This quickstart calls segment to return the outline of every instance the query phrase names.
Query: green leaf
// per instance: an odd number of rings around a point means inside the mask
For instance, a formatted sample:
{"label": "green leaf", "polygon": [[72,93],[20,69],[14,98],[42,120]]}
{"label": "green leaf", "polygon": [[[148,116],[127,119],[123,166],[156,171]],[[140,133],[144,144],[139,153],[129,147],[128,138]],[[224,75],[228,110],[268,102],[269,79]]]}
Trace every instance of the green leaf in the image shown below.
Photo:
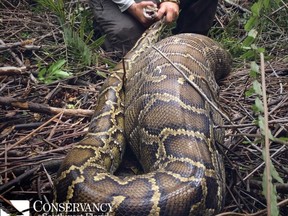
{"label": "green leaf", "polygon": [[66,78],[70,76],[71,74],[68,72],[61,70],[61,69],[66,62],[67,61],[62,59],[57,61],[51,65],[50,65],[48,69],[46,68],[41,69],[38,75],[38,79],[41,81],[42,81],[47,84],[48,84],[54,81],[54,80]]}
{"label": "green leaf", "polygon": [[245,25],[244,28],[247,33],[250,29],[251,30],[255,25],[256,27],[257,19],[258,21],[257,17],[253,16],[252,17],[251,16]]}
{"label": "green leaf", "polygon": [[278,181],[278,182],[283,184],[284,183],[283,179],[282,179],[277,171],[274,166],[271,160],[270,163],[270,169],[271,175],[273,178],[274,179]]}
{"label": "green leaf", "polygon": [[[84,40],[85,44],[88,44],[94,35],[94,31],[90,31],[90,32],[86,37],[85,42]],[[90,44],[89,46],[92,48]]]}
{"label": "green leaf", "polygon": [[252,96],[255,92],[253,88],[254,87],[250,87],[245,93],[245,96],[248,97]]}
{"label": "green leaf", "polygon": [[258,33],[254,28],[249,31],[247,36],[243,42],[243,46],[246,47],[252,46],[251,45],[255,40],[258,34]]}
{"label": "green leaf", "polygon": [[256,80],[254,80],[253,83],[253,88],[256,94],[263,96],[262,95],[262,91],[261,84]]}
{"label": "green leaf", "polygon": [[85,32],[85,28],[87,21],[88,20],[83,18],[80,23],[79,30],[78,28],[79,34],[79,38],[84,41]]}
{"label": "green leaf", "polygon": [[44,82],[45,84],[49,84],[53,82],[54,80],[51,78],[45,78]]}
{"label": "green leaf", "polygon": [[265,48],[260,47],[257,49],[258,53],[264,53],[265,52]]}
{"label": "green leaf", "polygon": [[255,79],[257,77],[257,73],[255,71],[251,70],[249,74],[250,76],[251,77]]}
{"label": "green leaf", "polygon": [[276,186],[271,183],[270,182],[271,192],[270,198],[271,202],[271,216],[279,216],[279,209],[277,205],[277,195]]}
{"label": "green leaf", "polygon": [[262,4],[259,2],[257,2],[253,4],[251,8],[251,13],[252,11],[253,16],[259,17],[260,16],[260,12],[262,8]]}
{"label": "green leaf", "polygon": [[262,102],[259,98],[260,97],[256,97],[255,101],[255,105],[252,106],[253,111],[255,112],[259,112],[263,113],[264,111],[263,103]]}
{"label": "green leaf", "polygon": [[265,0],[263,1],[264,5],[264,8],[267,9],[268,9],[270,2],[270,0]]}
{"label": "green leaf", "polygon": [[265,133],[263,134],[262,132],[263,131],[265,131],[265,121],[263,117],[264,116],[259,115],[258,120],[257,122],[259,127],[260,127],[261,131],[262,134],[264,135],[265,135]]}
{"label": "green leaf", "polygon": [[255,56],[255,52],[252,50],[250,50],[246,52],[240,57],[243,59],[249,59]]}
{"label": "green leaf", "polygon": [[258,34],[258,31],[257,30],[253,28],[254,29],[252,29],[248,32],[248,36],[253,37],[251,38],[256,38]]}
{"label": "green leaf", "polygon": [[89,46],[94,49],[98,49],[105,41],[106,35],[104,35],[102,36],[93,42],[93,43]]}
{"label": "green leaf", "polygon": [[251,49],[255,50],[256,52],[258,49],[258,48],[256,44],[254,43],[252,44],[251,45]]}
{"label": "green leaf", "polygon": [[285,142],[286,141],[288,141],[288,137],[278,137],[280,138],[276,138],[278,139]]}
{"label": "green leaf", "polygon": [[[266,167],[263,174],[262,182],[262,186],[263,190],[262,192],[266,199],[267,199],[267,186],[270,187],[270,199],[271,203],[269,203],[271,206],[271,215],[274,216],[279,216],[279,210],[277,206],[277,193],[275,185],[274,187],[271,181],[267,182],[267,177]],[[272,178],[270,175],[270,180],[272,180]]]}
{"label": "green leaf", "polygon": [[48,70],[49,73],[53,73],[61,68],[66,62],[66,60],[62,59],[63,60],[59,60],[51,65]]}
{"label": "green leaf", "polygon": [[107,78],[107,74],[101,71],[97,70],[96,73],[98,75],[104,78]]}
{"label": "green leaf", "polygon": [[60,78],[60,79],[69,77],[70,75],[70,73],[60,70],[58,70],[54,75],[57,79]]}
{"label": "green leaf", "polygon": [[47,68],[43,68],[43,70],[42,68],[38,74],[38,76],[39,80],[43,80],[44,78],[44,76],[47,70],[45,69]]}
{"label": "green leaf", "polygon": [[251,68],[250,75],[252,78],[256,78],[259,73],[259,65],[254,61],[252,61],[250,65]]}
{"label": "green leaf", "polygon": [[[260,129],[262,135],[266,136],[265,129],[265,120],[262,115],[259,115],[258,120],[258,122],[257,122]],[[268,136],[270,140],[274,140],[274,138],[270,130],[268,128],[268,132],[267,136]]]}
{"label": "green leaf", "polygon": [[246,49],[251,49],[250,45],[254,42],[255,38],[248,36],[247,36],[243,42],[243,48]]}

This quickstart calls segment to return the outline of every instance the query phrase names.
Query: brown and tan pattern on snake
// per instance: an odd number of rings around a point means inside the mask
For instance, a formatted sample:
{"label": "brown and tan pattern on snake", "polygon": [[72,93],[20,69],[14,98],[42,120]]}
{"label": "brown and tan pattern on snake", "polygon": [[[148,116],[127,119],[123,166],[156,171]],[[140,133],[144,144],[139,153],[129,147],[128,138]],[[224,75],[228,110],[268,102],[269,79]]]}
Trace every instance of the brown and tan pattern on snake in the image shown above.
{"label": "brown and tan pattern on snake", "polygon": [[[140,39],[138,44],[125,56],[125,77],[120,63],[105,83],[100,93],[96,110],[86,137],[72,149],[61,166],[56,183],[56,202],[75,202],[112,203],[114,215],[212,215],[219,211],[223,203],[224,187],[224,171],[221,158],[216,148],[215,143],[223,143],[223,131],[214,127],[223,123],[220,114],[214,110],[174,67],[155,49],[151,46],[163,24],[159,22],[146,32],[147,36]],[[154,45],[164,54],[196,84],[210,100],[216,103],[218,87],[215,78],[219,79],[229,72],[231,64],[229,54],[210,39],[204,36],[193,34],[180,34],[162,40]],[[113,175],[120,163],[125,149],[126,141],[130,145],[146,173],[134,176],[120,177]]]}

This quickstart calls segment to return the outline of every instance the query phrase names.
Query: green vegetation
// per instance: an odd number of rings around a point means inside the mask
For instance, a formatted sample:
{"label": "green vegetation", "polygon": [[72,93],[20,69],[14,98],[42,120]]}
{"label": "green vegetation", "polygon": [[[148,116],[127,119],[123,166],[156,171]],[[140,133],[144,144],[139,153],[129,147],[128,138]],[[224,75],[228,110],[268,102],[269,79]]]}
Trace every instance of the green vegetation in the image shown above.
{"label": "green vegetation", "polygon": [[218,40],[228,49],[236,61],[243,66],[243,62],[250,62],[250,77],[253,81],[250,89],[246,90],[246,97],[253,97],[254,103],[252,109],[256,116],[256,122],[262,135],[261,137],[254,140],[253,143],[261,143],[263,156],[266,165],[263,175],[262,182],[263,194],[267,201],[267,205],[268,215],[279,216],[279,210],[277,206],[277,192],[274,183],[276,181],[283,184],[283,180],[279,175],[271,161],[269,152],[270,142],[275,140],[268,127],[268,115],[266,90],[265,83],[264,60],[264,54],[266,59],[286,57],[282,55],[276,56],[280,53],[274,53],[275,47],[285,46],[282,42],[280,46],[279,40],[283,35],[287,34],[288,21],[284,3],[279,0],[272,1],[268,0],[258,0],[251,5],[250,12],[246,11],[242,15],[239,13],[235,13],[230,22],[224,29],[214,28],[211,32],[212,36]]}
{"label": "green vegetation", "polygon": [[[66,54],[58,57],[56,57],[61,59],[52,64],[46,71],[42,70],[40,65],[39,80],[48,83],[55,79],[60,79],[65,78],[69,75],[66,71],[65,73],[59,68],[55,69],[57,70],[51,69],[58,65],[59,62],[63,63],[63,58],[66,58],[66,67],[68,71],[71,64],[75,69],[75,65],[82,67],[94,65],[98,64],[99,55],[97,51],[104,41],[105,37],[101,37],[94,41],[92,40],[93,34],[93,25],[91,19],[91,15],[87,9],[86,11],[81,4],[77,3],[74,10],[67,11],[65,5],[64,0],[60,0],[56,1],[52,0],[37,0],[38,3],[43,7],[54,13],[57,17],[63,33],[63,39],[65,43],[66,47]],[[99,75],[103,75],[100,72]]]}
{"label": "green vegetation", "polygon": [[[261,65],[263,68],[259,74],[259,65],[254,61],[251,62],[251,70],[250,75],[254,80],[252,86],[246,95],[251,97],[251,93],[256,93],[255,103],[253,107],[254,112],[258,115],[257,123],[260,129],[262,135],[261,139],[263,148],[263,156],[265,163],[265,167],[262,180],[263,194],[266,198],[267,202],[267,210],[268,215],[279,216],[279,210],[277,206],[277,193],[276,188],[271,181],[276,180],[281,183],[284,183],[282,179],[279,175],[274,166],[270,158],[270,140],[272,141],[275,139],[272,135],[268,127],[268,115],[267,102],[265,82],[264,61],[264,55],[265,49],[262,47],[258,47],[255,42],[256,42],[258,38],[258,34],[261,35],[265,27],[265,23],[262,17],[268,17],[262,15],[269,13],[272,7],[272,1],[266,0],[258,0],[258,2],[254,3],[251,8],[252,13],[249,19],[245,25],[245,31],[249,33],[243,42],[243,49],[247,50],[242,56],[242,58],[250,59],[251,58],[256,60],[259,55],[261,58]],[[262,80],[260,85],[257,78],[261,75]],[[273,4],[278,4],[280,1],[273,1]]]}
{"label": "green vegetation", "polygon": [[[235,60],[241,62],[244,60],[256,61],[255,60],[261,51],[267,53],[266,58],[281,57],[286,53],[276,53],[277,48],[288,49],[287,43],[283,44],[281,40],[288,32],[287,5],[285,6],[283,1],[279,0],[272,1],[268,0],[257,0],[259,1],[254,1],[255,3],[251,5],[250,10],[243,8],[239,5],[239,8],[235,8],[231,7],[230,11],[225,11],[224,21],[223,27],[218,25],[212,28],[210,32],[211,36],[225,46],[232,55]],[[225,19],[229,19],[229,21],[225,20]],[[227,0],[226,0],[228,2],[232,2]]]}
{"label": "green vegetation", "polygon": [[71,75],[70,73],[63,70],[62,69],[62,68],[66,62],[67,61],[62,59],[52,64],[47,68],[45,68],[41,69],[38,75],[38,79],[41,81],[42,81],[47,84],[48,84],[54,81],[59,79],[63,79],[68,77]]}

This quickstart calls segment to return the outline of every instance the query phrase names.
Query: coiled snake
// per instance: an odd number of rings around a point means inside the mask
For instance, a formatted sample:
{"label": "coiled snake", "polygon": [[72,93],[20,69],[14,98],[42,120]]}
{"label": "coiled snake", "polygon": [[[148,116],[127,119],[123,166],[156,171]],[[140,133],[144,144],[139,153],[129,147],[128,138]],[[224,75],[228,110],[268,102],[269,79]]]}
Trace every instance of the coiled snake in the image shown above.
{"label": "coiled snake", "polygon": [[[94,117],[92,119],[88,133],[83,140],[76,144],[65,159],[60,169],[56,182],[55,198],[56,202],[70,202],[111,203],[113,208],[112,215],[212,215],[219,211],[223,203],[224,183],[224,172],[221,158],[214,144],[223,142],[223,130],[215,126],[223,124],[221,116],[201,95],[188,81],[187,78],[198,86],[210,101],[216,104],[218,88],[216,81],[229,72],[231,63],[228,53],[212,40],[204,36],[193,34],[181,34],[167,38],[155,43],[164,25],[162,21],[158,21],[144,33],[135,46],[124,58],[124,63],[119,63],[104,84],[100,92]],[[121,177],[113,175],[119,165],[126,146],[127,141],[146,173],[141,175]],[[178,71],[180,70],[185,74],[186,78]],[[172,60],[172,64],[167,59]]]}

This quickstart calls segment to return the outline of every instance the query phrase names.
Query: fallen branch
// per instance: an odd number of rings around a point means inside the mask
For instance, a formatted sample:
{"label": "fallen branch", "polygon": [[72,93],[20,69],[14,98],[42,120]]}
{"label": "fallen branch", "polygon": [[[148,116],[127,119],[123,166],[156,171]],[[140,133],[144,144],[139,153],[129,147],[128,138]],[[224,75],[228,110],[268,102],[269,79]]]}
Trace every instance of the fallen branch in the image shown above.
{"label": "fallen branch", "polygon": [[[13,52],[9,49],[8,51],[12,56],[20,67],[25,67],[25,66],[21,59],[19,59],[19,57]],[[31,72],[30,74],[30,78],[34,83],[38,83],[38,81]],[[27,40],[23,42],[22,43],[21,41],[22,45],[26,45],[33,42],[35,40],[33,39],[31,40]],[[4,41],[0,39],[0,45],[6,46],[4,45],[6,45]]]}
{"label": "fallen branch", "polygon": [[35,49],[40,49],[40,46],[35,46],[31,44],[34,42],[34,39],[28,39],[30,40],[26,40],[21,42],[9,43],[4,43],[1,39],[0,50],[1,51],[13,48],[19,47],[23,47],[27,46],[29,50],[30,49],[34,49],[32,48],[33,46],[34,48]]}
{"label": "fallen branch", "polygon": [[251,14],[251,11],[234,2],[230,0],[225,0],[225,3],[227,3],[231,5],[232,6],[233,6],[237,8],[241,11],[246,13]]}
{"label": "fallen branch", "polygon": [[29,74],[29,72],[27,72],[27,67],[23,66],[24,67],[15,67],[11,66],[7,66],[5,67],[0,67],[0,76],[9,75],[7,76],[14,75],[18,75]]}
{"label": "fallen branch", "polygon": [[[251,214],[243,213],[227,212],[222,213],[215,215],[218,216],[257,216],[266,215],[267,211],[267,209],[262,209],[264,210],[261,210],[257,212]],[[288,204],[288,199],[286,199],[282,201],[277,203],[278,208],[279,207],[284,206]]]}
{"label": "fallen branch", "polygon": [[1,194],[2,192],[10,187],[14,186],[15,185],[20,184],[21,181],[27,178],[28,178],[40,169],[40,166],[36,166],[38,167],[34,167],[34,168],[27,171],[7,183],[0,186],[0,190]]}
{"label": "fallen branch", "polygon": [[63,114],[64,113],[60,113],[56,115],[50,119],[46,122],[44,123],[36,129],[34,130],[30,133],[22,138],[18,141],[12,145],[8,146],[3,152],[0,152],[0,157],[5,154],[6,155],[8,151],[12,149],[18,145],[19,145],[23,142],[30,138],[31,137],[37,132],[54,120]]}
{"label": "fallen branch", "polygon": [[[277,193],[279,193],[288,194],[288,183],[274,183],[274,185],[276,188]],[[262,186],[262,182],[257,180],[253,180],[253,179],[249,181],[249,182],[252,188],[253,186],[254,188],[257,187],[262,189],[263,188]]]}
{"label": "fallen branch", "polygon": [[[246,127],[257,126],[257,123],[247,123],[245,124],[240,124],[234,125],[236,124],[230,125],[218,125],[213,128],[242,128]],[[288,123],[288,119],[286,119],[282,118],[284,119],[279,119],[269,120],[268,123],[271,124],[283,124]]]}
{"label": "fallen branch", "polygon": [[89,117],[93,115],[94,111],[93,110],[77,109],[67,109],[63,108],[51,107],[45,104],[41,104],[37,103],[29,102],[21,100],[22,101],[9,97],[0,97],[0,104],[14,107],[35,112],[43,113],[54,114],[63,113],[64,115],[75,116]]}

